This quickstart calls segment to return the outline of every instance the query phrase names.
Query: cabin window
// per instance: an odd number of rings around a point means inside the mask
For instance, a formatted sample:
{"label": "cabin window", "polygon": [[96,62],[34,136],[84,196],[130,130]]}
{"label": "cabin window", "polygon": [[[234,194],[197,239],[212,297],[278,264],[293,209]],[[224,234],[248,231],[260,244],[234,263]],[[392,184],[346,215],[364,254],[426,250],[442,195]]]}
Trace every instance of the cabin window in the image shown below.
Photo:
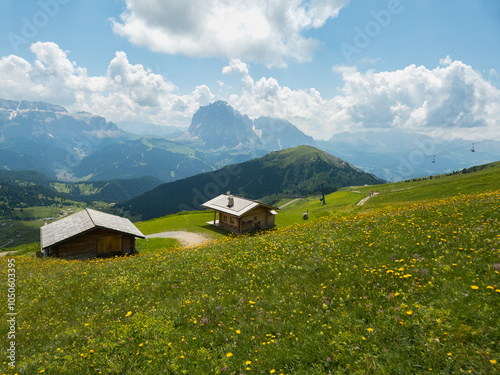
{"label": "cabin window", "polygon": [[234,224],[234,218],[232,217],[230,217],[230,223],[233,224]]}

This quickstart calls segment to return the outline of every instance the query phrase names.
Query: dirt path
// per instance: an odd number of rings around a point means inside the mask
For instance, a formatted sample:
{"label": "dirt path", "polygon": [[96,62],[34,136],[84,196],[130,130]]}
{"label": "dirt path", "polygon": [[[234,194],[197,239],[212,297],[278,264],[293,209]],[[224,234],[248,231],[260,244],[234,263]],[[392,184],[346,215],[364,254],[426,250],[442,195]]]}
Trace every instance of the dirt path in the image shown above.
{"label": "dirt path", "polygon": [[293,200],[289,202],[288,202],[285,204],[279,207],[279,209],[282,209],[288,205],[292,203],[301,199],[302,198],[298,198]]}
{"label": "dirt path", "polygon": [[4,257],[10,253],[11,252],[8,251],[4,252],[0,252],[0,257]]}
{"label": "dirt path", "polygon": [[177,240],[184,246],[199,245],[206,242],[210,240],[210,239],[201,234],[183,231],[168,231],[164,232],[158,233],[147,235],[146,234],[146,238],[172,238]]}
{"label": "dirt path", "polygon": [[364,198],[360,201],[359,201],[357,205],[360,206],[361,206],[369,199],[374,196],[379,194],[378,192],[374,192],[374,193]]}

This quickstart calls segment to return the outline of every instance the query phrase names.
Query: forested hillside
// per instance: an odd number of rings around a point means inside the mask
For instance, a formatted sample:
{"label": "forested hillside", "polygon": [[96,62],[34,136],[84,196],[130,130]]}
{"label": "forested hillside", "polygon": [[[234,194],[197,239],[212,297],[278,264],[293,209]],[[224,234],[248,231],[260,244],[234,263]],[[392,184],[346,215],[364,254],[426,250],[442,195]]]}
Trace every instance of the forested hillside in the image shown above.
{"label": "forested hillside", "polygon": [[273,152],[261,158],[225,167],[217,171],[202,174],[159,186],[153,190],[133,199],[121,203],[116,206],[123,211],[128,211],[134,218],[148,219],[186,210],[199,210],[202,203],[222,193],[229,191],[235,195],[271,203],[284,196],[294,196],[320,193],[322,189],[327,193],[345,186],[383,183],[384,181],[372,175],[362,172],[343,160],[310,146],[299,146],[299,147]]}

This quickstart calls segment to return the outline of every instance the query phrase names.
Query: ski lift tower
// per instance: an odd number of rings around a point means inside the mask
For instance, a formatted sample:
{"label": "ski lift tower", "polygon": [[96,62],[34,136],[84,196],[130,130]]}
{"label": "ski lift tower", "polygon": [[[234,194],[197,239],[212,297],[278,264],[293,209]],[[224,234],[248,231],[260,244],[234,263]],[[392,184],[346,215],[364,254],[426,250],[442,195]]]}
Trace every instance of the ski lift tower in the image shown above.
{"label": "ski lift tower", "polygon": [[321,182],[321,188],[322,198],[320,198],[320,200],[322,203],[322,205],[325,205],[326,204],[324,190],[324,184],[327,182]]}

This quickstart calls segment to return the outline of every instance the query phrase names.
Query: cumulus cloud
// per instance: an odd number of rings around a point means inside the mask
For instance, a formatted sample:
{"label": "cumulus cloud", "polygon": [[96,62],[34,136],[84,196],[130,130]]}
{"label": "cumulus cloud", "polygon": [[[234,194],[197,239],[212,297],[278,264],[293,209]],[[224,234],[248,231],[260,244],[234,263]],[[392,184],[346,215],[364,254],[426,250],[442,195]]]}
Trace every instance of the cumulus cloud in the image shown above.
{"label": "cumulus cloud", "polygon": [[412,65],[397,71],[360,71],[354,67],[334,67],[335,71],[342,76],[343,82],[339,95],[326,99],[316,88],[294,89],[282,84],[272,77],[252,78],[250,66],[240,59],[231,59],[221,71],[222,75],[235,77],[243,83],[237,90],[218,81],[216,97],[208,86],[200,85],[190,93],[181,95],[176,85],[162,76],[129,61],[125,52],[117,52],[101,76],[90,76],[85,68],[70,60],[68,52],[61,50],[57,44],[37,42],[30,47],[35,57],[33,64],[15,55],[0,57],[0,97],[8,99],[23,99],[64,105],[71,111],[86,111],[104,116],[111,121],[135,121],[182,126],[187,126],[198,108],[217,99],[226,100],[239,111],[252,117],[269,116],[287,119],[306,133],[318,139],[327,139],[337,133],[345,131],[353,132],[394,128],[446,138],[456,137],[476,140],[493,139],[500,140],[500,90],[488,81],[493,75],[490,71],[482,74],[463,62],[444,57],[435,68]]}
{"label": "cumulus cloud", "polygon": [[240,58],[259,62],[269,66],[285,66],[287,60],[308,61],[318,44],[317,40],[305,37],[302,32],[309,29],[322,27],[329,18],[337,17],[339,10],[350,0],[257,0],[253,1],[235,0],[231,1],[223,0],[206,1],[202,0],[125,0],[127,7],[118,20],[111,19],[113,30],[116,34],[126,37],[134,44],[145,47],[153,51],[191,56],[224,56],[230,58]]}
{"label": "cumulus cloud", "polygon": [[438,134],[449,137],[459,136],[466,138],[500,138],[500,124],[498,120],[500,113],[500,90],[493,86],[470,66],[458,61],[454,61],[449,57],[445,57],[435,69],[429,69],[423,66],[410,65],[404,69],[390,72],[370,72],[361,73],[352,69],[336,68],[342,75],[344,80],[343,95],[334,99],[335,103],[344,109],[345,121],[359,128],[381,128],[396,127],[421,133]]}
{"label": "cumulus cloud", "polygon": [[160,124],[185,125],[199,106],[208,104],[214,97],[207,86],[203,85],[197,87],[191,94],[183,95],[177,94],[178,88],[162,76],[144,68],[141,64],[132,64],[124,52],[118,52],[109,64],[106,74],[102,76],[88,76],[86,69],[69,60],[68,53],[60,49],[58,44],[37,42],[30,47],[36,58],[33,64],[17,56],[12,55],[0,58],[0,97],[12,99],[24,99],[65,105],[71,110],[78,111],[82,110],[101,115],[112,121],[132,121],[136,119]]}
{"label": "cumulus cloud", "polygon": [[230,96],[230,102],[242,112],[254,117],[265,115],[286,118],[307,133],[323,140],[343,131],[353,132],[374,129],[382,130],[392,128],[398,128],[414,132],[449,138],[458,137],[468,139],[500,139],[500,90],[492,85],[479,73],[470,66],[446,56],[435,69],[429,69],[423,66],[411,65],[401,70],[384,72],[359,72],[355,67],[334,67],[335,71],[342,75],[344,82],[340,95],[329,99],[322,98],[321,94],[313,88],[305,90],[293,90],[285,86],[281,86],[274,78],[262,78],[255,82],[251,76],[247,65],[239,60],[232,60],[228,66],[223,68],[223,73],[230,74],[240,73],[244,87],[241,93]]}
{"label": "cumulus cloud", "polygon": [[247,64],[238,59],[232,59],[228,65],[222,69],[223,74],[240,75],[243,84],[241,93],[232,95],[227,99],[233,106],[242,112],[254,118],[262,116],[268,116],[287,119],[296,125],[307,134],[323,138],[322,134],[325,129],[320,124],[326,124],[330,113],[327,104],[328,101],[322,98],[319,92],[313,88],[302,90],[293,90],[288,87],[280,85],[276,79],[263,77],[256,81],[250,76],[249,69]]}

